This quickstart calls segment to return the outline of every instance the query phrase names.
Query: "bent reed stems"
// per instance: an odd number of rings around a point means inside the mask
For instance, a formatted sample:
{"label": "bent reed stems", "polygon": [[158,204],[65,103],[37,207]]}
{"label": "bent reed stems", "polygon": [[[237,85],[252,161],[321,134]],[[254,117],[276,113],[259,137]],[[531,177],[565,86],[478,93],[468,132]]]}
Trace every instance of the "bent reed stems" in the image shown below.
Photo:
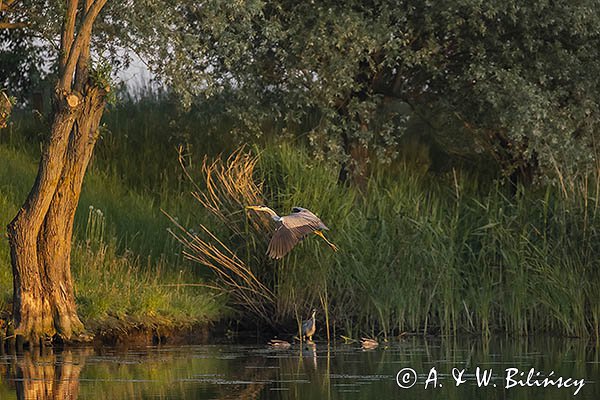
{"label": "bent reed stems", "polygon": [[[600,221],[597,216],[600,175],[596,172],[571,185],[569,191],[551,186],[519,188],[514,195],[498,182],[482,187],[475,178],[454,170],[448,176],[432,177],[416,174],[408,167],[400,167],[394,176],[372,175],[364,191],[338,184],[336,171],[324,162],[316,161],[301,149],[285,145],[271,145],[260,151],[237,150],[227,159],[203,160],[201,184],[196,184],[195,200],[219,223],[195,233],[176,223],[178,231],[173,233],[185,247],[185,256],[213,270],[222,290],[228,293],[249,319],[256,319],[274,326],[293,326],[296,318],[327,299],[325,313],[333,331],[354,337],[399,335],[403,332],[454,334],[467,332],[485,335],[500,331],[518,335],[549,332],[570,336],[598,336],[600,279],[597,256],[600,252]],[[265,203],[284,214],[294,206],[304,206],[316,212],[331,229],[329,235],[342,251],[334,254],[317,241],[306,240],[281,261],[268,260],[264,254],[272,228],[269,220],[259,215],[244,216],[244,205]]]}

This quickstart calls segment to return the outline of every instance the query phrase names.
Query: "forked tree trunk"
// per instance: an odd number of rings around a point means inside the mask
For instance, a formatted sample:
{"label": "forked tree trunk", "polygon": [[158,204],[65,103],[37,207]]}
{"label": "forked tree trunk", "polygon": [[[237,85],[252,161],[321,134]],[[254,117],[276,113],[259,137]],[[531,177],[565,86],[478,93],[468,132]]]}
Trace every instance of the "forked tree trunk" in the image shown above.
{"label": "forked tree trunk", "polygon": [[43,276],[50,272],[43,269],[39,262],[38,253],[38,237],[60,178],[70,134],[76,116],[74,110],[63,105],[54,118],[52,133],[43,153],[35,183],[25,203],[8,227],[8,234],[11,252],[11,260],[13,272],[13,319],[15,323],[15,333],[34,343],[43,335],[54,335],[53,312],[49,298],[46,294]]}
{"label": "forked tree trunk", "polygon": [[39,262],[44,271],[52,270],[51,274],[44,276],[46,287],[50,295],[51,303],[56,309],[53,315],[54,327],[58,334],[65,338],[69,338],[82,332],[83,326],[76,312],[74,293],[70,269],[70,257],[74,218],[80,195],[84,176],[88,165],[98,136],[97,131],[104,108],[105,102],[105,92],[101,89],[94,87],[88,89],[83,99],[82,109],[78,114],[71,135],[60,180],[38,237],[38,244]]}
{"label": "forked tree trunk", "polygon": [[[74,215],[78,204],[82,183],[97,137],[98,126],[104,109],[108,87],[98,87],[90,81],[88,71],[92,26],[107,0],[67,0],[61,43],[59,63],[60,68],[55,100],[56,106],[51,135],[43,151],[35,183],[24,204],[8,227],[13,275],[13,317],[15,334],[26,342],[35,345],[43,338],[59,337],[70,341],[83,332],[83,326],[77,314],[73,285],[70,270],[70,257]],[[77,12],[82,11],[78,25]]]}
{"label": "forked tree trunk", "polygon": [[24,206],[9,226],[9,238],[11,249],[14,294],[13,315],[16,334],[35,345],[40,338],[58,336],[69,341],[83,332],[83,325],[77,315],[70,265],[71,242],[74,217],[80,195],[84,175],[97,139],[97,132],[105,103],[106,90],[96,87],[87,87],[75,109],[64,107],[58,112],[48,146],[42,157],[36,182]]}

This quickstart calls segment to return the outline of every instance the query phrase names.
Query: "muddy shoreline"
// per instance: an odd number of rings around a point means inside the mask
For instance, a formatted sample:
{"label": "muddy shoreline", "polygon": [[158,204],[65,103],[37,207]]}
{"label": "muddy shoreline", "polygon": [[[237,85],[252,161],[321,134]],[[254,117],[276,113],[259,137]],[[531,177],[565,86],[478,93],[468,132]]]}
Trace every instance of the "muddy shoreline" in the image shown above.
{"label": "muddy shoreline", "polygon": [[82,347],[92,347],[96,348],[107,347],[140,347],[162,345],[195,345],[206,344],[218,339],[224,331],[222,324],[204,322],[185,326],[174,327],[138,325],[134,326],[105,326],[89,329],[87,333],[70,341],[64,341],[56,337],[36,344],[24,343],[18,338],[2,329],[0,337],[0,353],[6,353],[44,347],[60,349]]}
{"label": "muddy shoreline", "polygon": [[119,329],[104,329],[95,333],[94,337],[90,344],[94,346],[129,346],[170,345],[182,345],[205,344],[209,342],[214,331],[214,325],[205,323],[203,324],[198,324],[187,327],[176,328],[140,327],[131,328],[126,331]]}

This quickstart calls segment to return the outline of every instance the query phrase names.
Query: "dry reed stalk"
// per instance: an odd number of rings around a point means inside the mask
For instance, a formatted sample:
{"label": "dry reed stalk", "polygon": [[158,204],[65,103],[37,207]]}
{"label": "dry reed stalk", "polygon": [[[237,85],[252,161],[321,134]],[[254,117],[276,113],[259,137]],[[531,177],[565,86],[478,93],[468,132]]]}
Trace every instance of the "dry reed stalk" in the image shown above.
{"label": "dry reed stalk", "polygon": [[[192,194],[206,209],[218,218],[230,229],[237,234],[243,234],[245,224],[236,216],[243,215],[240,211],[247,205],[260,205],[265,203],[262,192],[263,182],[256,183],[254,179],[255,167],[258,161],[258,157],[246,152],[243,146],[230,155],[225,162],[219,157],[210,163],[205,156],[202,165],[202,175],[205,181],[205,189],[200,188],[193,180],[187,170],[180,155],[180,162],[185,174],[193,183],[196,189]],[[251,228],[257,232],[263,232],[272,230],[269,218],[261,214],[249,221]]]}
{"label": "dry reed stalk", "polygon": [[[235,235],[247,235],[245,218],[240,218],[246,205],[265,204],[262,192],[262,182],[257,184],[254,179],[254,171],[258,158],[240,148],[224,161],[220,158],[210,162],[205,157],[202,166],[205,189],[196,184],[187,170],[180,155],[180,162],[185,173],[196,189],[192,194],[202,206],[221,221]],[[271,320],[271,308],[274,303],[274,294],[238,256],[219,238],[203,225],[199,226],[207,238],[206,240],[184,228],[173,218],[165,213],[178,229],[178,233],[169,231],[186,249],[182,252],[186,258],[206,266],[214,272],[222,290],[230,294],[235,302],[250,310],[266,322]],[[268,218],[261,215],[257,218],[252,218],[248,224],[257,233],[272,229]]]}

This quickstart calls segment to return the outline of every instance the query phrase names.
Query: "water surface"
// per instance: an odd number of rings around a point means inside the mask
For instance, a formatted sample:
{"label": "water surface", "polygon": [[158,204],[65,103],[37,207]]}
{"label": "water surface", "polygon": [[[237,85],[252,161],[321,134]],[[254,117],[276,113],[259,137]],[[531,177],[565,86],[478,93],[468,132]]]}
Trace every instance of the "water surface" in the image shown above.
{"label": "water surface", "polygon": [[[587,341],[544,338],[482,341],[446,339],[426,340],[422,338],[409,338],[402,341],[379,346],[376,350],[363,351],[358,343],[349,345],[318,343],[314,346],[294,346],[287,350],[274,350],[261,343],[249,345],[221,345],[139,348],[135,349],[89,348],[60,351],[45,350],[1,357],[0,399],[275,399],[502,399],[573,399],[576,387],[506,387],[506,368],[514,368],[519,371],[513,378],[526,381],[526,375],[534,367],[534,378],[540,381],[554,370],[553,378],[585,379],[585,384],[574,398],[600,400],[600,364],[598,346]],[[477,385],[476,367],[491,371],[492,377],[487,384]],[[397,377],[404,386],[410,386],[411,370],[416,373],[417,381],[410,389],[403,389],[398,386]],[[457,386],[452,374],[464,369],[462,378],[465,382]],[[397,373],[402,370],[408,373],[406,383]],[[430,381],[425,390],[427,377]]]}

